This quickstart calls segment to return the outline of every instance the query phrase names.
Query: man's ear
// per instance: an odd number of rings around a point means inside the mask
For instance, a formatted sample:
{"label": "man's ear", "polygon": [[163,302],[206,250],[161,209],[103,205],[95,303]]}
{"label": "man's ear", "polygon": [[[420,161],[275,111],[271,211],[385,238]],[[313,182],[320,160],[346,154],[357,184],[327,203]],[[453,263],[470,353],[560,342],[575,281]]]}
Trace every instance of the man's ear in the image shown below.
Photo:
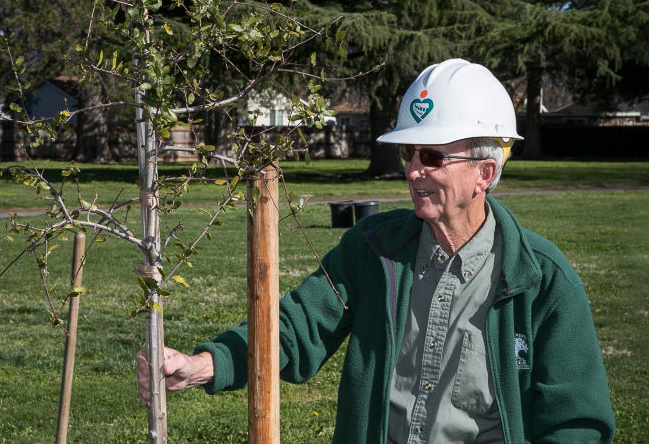
{"label": "man's ear", "polygon": [[481,193],[485,193],[488,188],[492,182],[495,178],[497,173],[497,162],[493,159],[487,159],[482,161],[478,168],[479,168],[478,178],[476,182],[476,187],[475,192],[479,194]]}

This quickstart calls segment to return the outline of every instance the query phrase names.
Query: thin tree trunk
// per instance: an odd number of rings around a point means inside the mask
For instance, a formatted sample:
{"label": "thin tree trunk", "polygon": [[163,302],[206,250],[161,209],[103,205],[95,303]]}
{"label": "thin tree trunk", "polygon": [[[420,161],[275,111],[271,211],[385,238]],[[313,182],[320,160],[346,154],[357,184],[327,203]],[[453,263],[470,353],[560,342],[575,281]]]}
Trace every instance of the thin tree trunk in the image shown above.
{"label": "thin tree trunk", "polygon": [[[75,160],[88,162],[105,163],[111,162],[115,160],[110,150],[108,142],[108,119],[105,111],[101,109],[96,109],[78,114],[77,129],[77,137],[76,144],[73,156]],[[83,108],[84,107],[94,106],[103,103],[102,98],[101,89],[98,85],[86,84],[80,84],[79,91],[79,97]]]}
{"label": "thin tree trunk", "polygon": [[14,161],[17,159],[16,152],[16,143],[15,139],[16,129],[16,125],[13,121],[6,120],[1,123],[2,127],[2,136],[0,148],[0,161],[6,162],[10,161]]}
{"label": "thin tree trunk", "polygon": [[217,146],[217,152],[221,154],[230,155],[227,150],[231,150],[231,142],[227,136],[232,130],[232,124],[227,114],[219,110],[207,110],[205,113],[205,122],[204,135],[206,144]]}
{"label": "thin tree trunk", "polygon": [[538,159],[542,158],[542,152],[540,132],[541,106],[542,68],[532,65],[528,65],[527,70],[527,97],[525,127],[525,137],[522,155],[523,159]]}
{"label": "thin tree trunk", "polygon": [[[157,150],[152,122],[144,113],[142,107],[136,107],[136,129],[137,133],[141,220],[142,236],[145,246],[142,262],[138,266],[138,273],[161,282],[161,276],[158,269],[162,267],[160,252],[161,245],[160,240],[159,216],[156,207],[158,206],[157,177]],[[162,297],[152,288],[148,299],[152,308],[146,315],[146,344],[150,381],[150,393],[148,409],[148,436],[149,444],[167,444],[167,420],[165,379],[163,369],[164,332],[162,310]],[[144,91],[137,91],[135,100],[139,104],[143,103]],[[135,56],[134,65],[145,63]]]}
{"label": "thin tree trunk", "polygon": [[[158,268],[162,268],[162,264],[159,254],[160,249],[159,218],[156,208],[158,203],[158,196],[156,184],[157,178],[157,158],[153,140],[154,135],[151,122],[147,120],[138,126],[138,141],[142,139],[140,135],[144,132],[144,143],[139,143],[138,155],[140,174],[140,198],[141,222],[143,237],[147,245],[147,250],[143,252],[143,261],[138,266],[138,272],[159,282],[161,278]],[[150,294],[150,304],[153,308],[147,313],[146,322],[146,346],[148,355],[151,389],[149,401],[149,444],[163,444],[167,442],[166,416],[166,396],[164,378],[164,373],[162,369],[163,361],[164,333],[163,328],[162,299],[153,288]]]}
{"label": "thin tree trunk", "polygon": [[[370,177],[393,178],[402,178],[404,173],[403,165],[399,157],[398,149],[395,145],[389,144],[380,144],[376,142],[377,138],[384,133],[392,129],[392,123],[394,122],[396,114],[391,107],[381,106],[373,101],[370,107],[370,122],[372,143],[370,159],[370,164],[364,175]],[[383,103],[389,103],[394,102],[394,100],[385,99]]]}

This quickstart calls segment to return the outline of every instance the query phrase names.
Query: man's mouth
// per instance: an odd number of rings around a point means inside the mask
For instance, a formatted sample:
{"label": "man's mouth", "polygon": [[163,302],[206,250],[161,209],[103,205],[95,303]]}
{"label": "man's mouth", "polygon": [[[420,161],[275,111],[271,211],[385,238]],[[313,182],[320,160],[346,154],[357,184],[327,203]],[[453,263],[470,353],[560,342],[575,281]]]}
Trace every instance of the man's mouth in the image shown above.
{"label": "man's mouth", "polygon": [[416,187],[414,190],[417,195],[421,197],[425,197],[433,194],[433,192],[429,190],[420,189],[416,189]]}

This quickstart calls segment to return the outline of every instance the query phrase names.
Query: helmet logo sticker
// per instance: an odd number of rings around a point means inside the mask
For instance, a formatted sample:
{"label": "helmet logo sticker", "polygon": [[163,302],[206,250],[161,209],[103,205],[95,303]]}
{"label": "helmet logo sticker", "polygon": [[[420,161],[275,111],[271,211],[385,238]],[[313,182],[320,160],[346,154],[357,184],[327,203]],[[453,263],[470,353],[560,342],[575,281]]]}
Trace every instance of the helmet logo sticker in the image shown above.
{"label": "helmet logo sticker", "polygon": [[410,106],[410,112],[416,123],[420,123],[432,110],[434,105],[432,100],[426,97],[429,91],[423,90],[420,94],[421,100],[416,98],[411,101]]}

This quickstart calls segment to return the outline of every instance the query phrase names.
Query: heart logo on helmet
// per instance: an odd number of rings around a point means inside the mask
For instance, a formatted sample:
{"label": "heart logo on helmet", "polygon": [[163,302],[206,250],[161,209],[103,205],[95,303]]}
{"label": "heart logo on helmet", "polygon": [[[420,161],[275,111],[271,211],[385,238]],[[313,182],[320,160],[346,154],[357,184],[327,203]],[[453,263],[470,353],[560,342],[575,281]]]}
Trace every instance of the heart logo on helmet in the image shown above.
{"label": "heart logo on helmet", "polygon": [[431,99],[426,98],[422,100],[418,99],[414,99],[410,104],[410,112],[416,123],[420,123],[432,110],[434,105]]}

